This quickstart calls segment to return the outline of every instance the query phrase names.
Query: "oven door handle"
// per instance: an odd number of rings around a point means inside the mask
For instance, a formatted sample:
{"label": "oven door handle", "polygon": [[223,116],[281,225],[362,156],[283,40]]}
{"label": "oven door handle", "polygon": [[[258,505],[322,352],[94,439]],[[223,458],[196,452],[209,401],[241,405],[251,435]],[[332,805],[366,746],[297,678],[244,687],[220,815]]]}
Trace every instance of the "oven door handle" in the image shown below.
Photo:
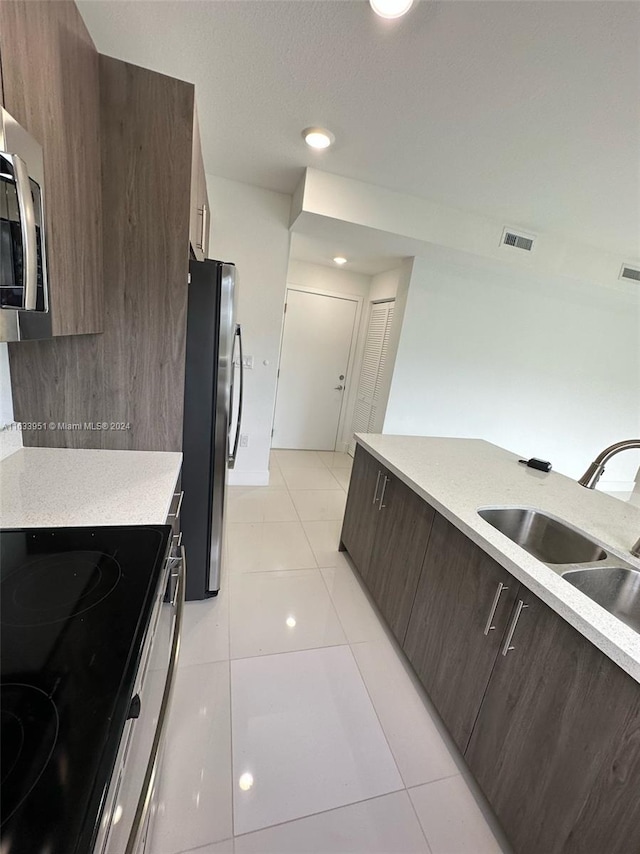
{"label": "oven door handle", "polygon": [[169,665],[159,716],[153,743],[151,755],[144,780],[125,854],[136,854],[151,804],[153,791],[159,768],[161,750],[164,740],[175,680],[180,646],[183,614],[186,577],[186,556],[184,544],[181,548],[181,563],[176,591],[176,618]]}
{"label": "oven door handle", "polygon": [[13,169],[13,174],[20,218],[20,227],[22,243],[23,267],[23,289],[22,310],[34,311],[37,307],[37,281],[38,277],[36,220],[27,163],[19,155],[0,152],[0,157],[10,164]]}

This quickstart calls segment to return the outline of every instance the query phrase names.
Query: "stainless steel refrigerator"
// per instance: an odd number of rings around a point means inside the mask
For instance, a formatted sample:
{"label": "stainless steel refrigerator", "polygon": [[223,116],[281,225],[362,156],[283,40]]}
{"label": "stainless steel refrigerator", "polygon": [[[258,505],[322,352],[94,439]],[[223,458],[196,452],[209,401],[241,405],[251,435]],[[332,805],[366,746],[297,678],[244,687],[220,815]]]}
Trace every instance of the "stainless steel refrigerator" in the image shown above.
{"label": "stainless steel refrigerator", "polygon": [[184,495],[180,520],[187,561],[186,598],[190,600],[215,596],[220,588],[220,573],[223,550],[223,535],[227,470],[234,467],[240,436],[243,394],[242,342],[241,329],[235,318],[236,269],[233,264],[210,260],[191,261],[187,321],[184,412],[182,485]]}

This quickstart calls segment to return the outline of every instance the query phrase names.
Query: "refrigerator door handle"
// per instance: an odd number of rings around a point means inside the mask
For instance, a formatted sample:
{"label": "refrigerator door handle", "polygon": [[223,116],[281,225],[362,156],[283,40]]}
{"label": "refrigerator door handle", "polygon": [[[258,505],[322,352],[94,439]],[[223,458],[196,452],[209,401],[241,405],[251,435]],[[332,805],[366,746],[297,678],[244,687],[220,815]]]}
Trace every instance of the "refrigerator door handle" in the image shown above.
{"label": "refrigerator door handle", "polygon": [[229,458],[229,468],[233,469],[235,465],[240,438],[243,409],[243,396],[244,374],[242,339],[241,325],[237,323],[235,333],[238,340],[239,364],[240,371],[239,378],[238,405],[238,410],[236,424],[236,429],[232,452]]}

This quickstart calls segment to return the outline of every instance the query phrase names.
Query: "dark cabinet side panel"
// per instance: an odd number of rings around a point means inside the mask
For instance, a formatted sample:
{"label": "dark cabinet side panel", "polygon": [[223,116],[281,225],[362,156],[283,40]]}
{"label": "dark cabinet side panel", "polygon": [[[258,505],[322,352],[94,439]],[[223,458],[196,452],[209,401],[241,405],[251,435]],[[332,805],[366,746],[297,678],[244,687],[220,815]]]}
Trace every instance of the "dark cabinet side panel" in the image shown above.
{"label": "dark cabinet side panel", "polygon": [[[516,592],[517,582],[501,567],[443,517],[436,514],[403,648],[459,748],[463,751],[466,747],[487,686]],[[492,624],[495,628],[485,635],[484,631],[499,585],[503,585]]]}
{"label": "dark cabinet side panel", "polygon": [[[638,685],[603,654],[536,597],[521,587],[518,596],[527,606],[520,615],[512,641],[513,650],[498,658],[465,756],[468,763],[518,854],[597,854],[640,851],[640,824],[623,829],[623,847],[613,841],[620,830],[610,816],[607,820],[613,836],[600,848],[590,835],[595,826],[584,810],[590,797],[594,808],[606,814],[611,804],[598,802],[607,787],[599,783],[601,769],[609,762],[615,776],[623,770],[609,754],[620,741],[629,709],[636,709],[635,727],[629,735],[635,754],[634,775],[638,780]],[[638,788],[633,786],[633,776],[618,790],[630,813],[637,815]],[[628,822],[624,804],[618,803],[617,815]]]}
{"label": "dark cabinet side panel", "polygon": [[408,487],[394,476],[385,474],[387,481],[381,485],[380,492],[384,491],[384,498],[377,512],[379,520],[366,579],[367,587],[392,631],[401,644],[404,640],[435,512],[427,503]]}

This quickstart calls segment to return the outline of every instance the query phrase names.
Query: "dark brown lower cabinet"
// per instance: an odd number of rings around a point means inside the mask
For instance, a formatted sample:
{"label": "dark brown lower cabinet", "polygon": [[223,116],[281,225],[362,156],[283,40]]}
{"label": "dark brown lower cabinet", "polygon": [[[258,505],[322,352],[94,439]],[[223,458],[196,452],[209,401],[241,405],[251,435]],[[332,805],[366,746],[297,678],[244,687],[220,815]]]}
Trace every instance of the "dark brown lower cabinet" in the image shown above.
{"label": "dark brown lower cabinet", "polygon": [[403,648],[406,654],[460,750],[464,751],[469,740],[499,649],[518,584],[504,569],[440,515],[436,514]]}
{"label": "dark brown lower cabinet", "polygon": [[630,854],[640,851],[640,695],[637,683],[529,591],[520,586],[509,629],[513,627],[520,601],[522,605],[508,653],[498,657],[464,758],[492,806],[517,854]]}
{"label": "dark brown lower cabinet", "polygon": [[517,854],[640,854],[640,686],[606,656],[358,445],[341,538],[364,582],[398,640],[494,810]]}
{"label": "dark brown lower cabinet", "polygon": [[382,481],[379,485],[379,498],[376,506],[377,520],[375,536],[365,580],[370,593],[395,636],[401,644],[404,640],[435,513],[429,505],[396,477],[384,471]]}
{"label": "dark brown lower cabinet", "polygon": [[375,501],[382,475],[383,466],[359,445],[357,445],[351,477],[341,536],[341,544],[348,552],[362,577],[366,577],[377,526],[379,522],[378,506]]}

